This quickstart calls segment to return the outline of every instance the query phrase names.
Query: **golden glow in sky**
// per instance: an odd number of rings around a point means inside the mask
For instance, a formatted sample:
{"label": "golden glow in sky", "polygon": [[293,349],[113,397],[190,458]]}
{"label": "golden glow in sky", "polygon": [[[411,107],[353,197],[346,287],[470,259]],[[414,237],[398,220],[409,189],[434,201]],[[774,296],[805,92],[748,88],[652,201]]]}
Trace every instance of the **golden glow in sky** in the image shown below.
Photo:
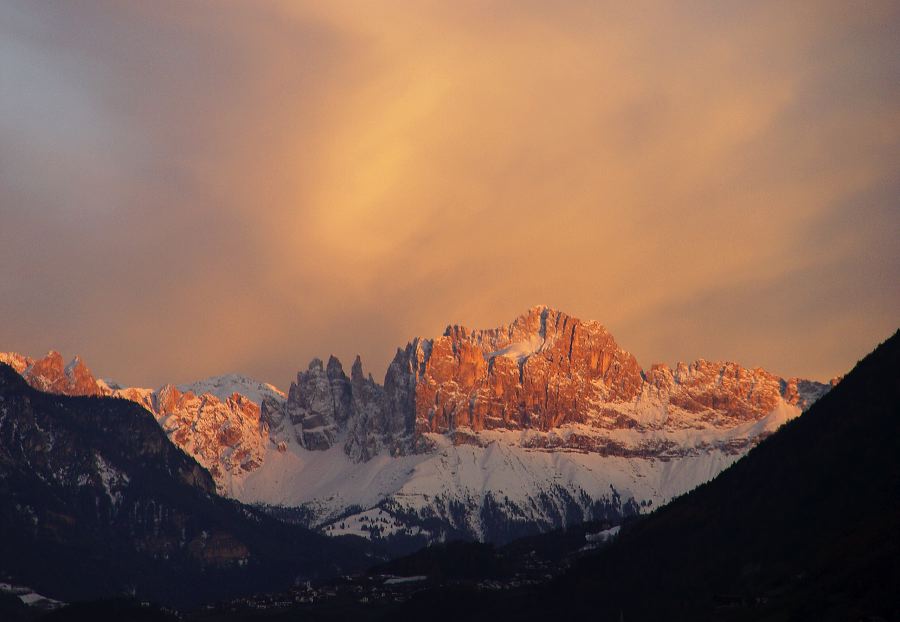
{"label": "golden glow in sky", "polygon": [[447,323],[494,327],[539,302],[603,324],[642,362],[726,358],[785,374],[826,378],[843,372],[900,324],[900,177],[900,15],[896,3],[598,2],[288,2],[3,4],[0,16],[0,349],[39,355],[51,347],[82,356],[99,372],[131,384],[152,385],[238,370],[284,385],[312,356],[360,354],[378,378],[396,349],[415,335],[438,335]]}

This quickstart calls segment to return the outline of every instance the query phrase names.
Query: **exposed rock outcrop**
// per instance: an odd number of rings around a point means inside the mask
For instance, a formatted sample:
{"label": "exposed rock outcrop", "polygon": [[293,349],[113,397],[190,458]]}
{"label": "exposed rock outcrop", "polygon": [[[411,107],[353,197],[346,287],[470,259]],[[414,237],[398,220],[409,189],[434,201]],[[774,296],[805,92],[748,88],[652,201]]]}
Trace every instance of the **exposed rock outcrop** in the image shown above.
{"label": "exposed rock outcrop", "polygon": [[[599,323],[582,321],[545,307],[535,307],[509,325],[498,329],[472,331],[460,326],[448,326],[443,336],[431,341],[415,342],[402,353],[391,367],[388,375],[407,374],[407,378],[392,378],[392,384],[414,390],[413,406],[416,433],[446,433],[463,427],[476,431],[496,428],[549,430],[566,423],[587,422],[599,401],[628,402],[639,395],[643,382],[641,370],[635,358],[620,348],[609,333]],[[410,399],[397,399],[403,421],[409,421],[413,414],[402,410],[410,407]]]}
{"label": "exposed rock outcrop", "polygon": [[[226,488],[231,479],[258,468],[262,464],[269,442],[268,426],[260,420],[260,407],[241,394],[234,393],[224,401],[209,393],[197,396],[190,392],[182,392],[172,385],[167,385],[152,394],[150,398],[151,410],[174,443],[183,449],[210,471],[220,488]],[[117,391],[114,396],[132,398],[125,390],[119,395]]]}
{"label": "exposed rock outcrop", "polygon": [[[386,374],[380,432],[394,446],[415,452],[428,447],[427,434],[448,434],[455,443],[473,443],[482,430],[526,430],[549,434],[555,438],[532,437],[529,442],[550,447],[597,451],[619,455],[662,453],[668,443],[642,444],[640,448],[622,449],[620,441],[610,442],[603,431],[630,430],[671,430],[704,427],[725,429],[767,417],[781,402],[804,409],[829,389],[829,385],[795,378],[782,379],[760,368],[750,369],[731,362],[707,362],[679,363],[674,371],[660,363],[643,372],[634,356],[622,349],[600,323],[583,321],[539,305],[506,326],[488,330],[474,330],[452,325],[437,339],[416,339],[397,353]],[[588,433],[554,431],[571,426],[584,426]]]}
{"label": "exposed rock outcrop", "polygon": [[101,395],[104,391],[84,362],[77,356],[67,365],[59,352],[50,350],[43,358],[35,360],[14,352],[0,353],[0,362],[6,363],[13,367],[33,387],[41,391],[72,396]]}

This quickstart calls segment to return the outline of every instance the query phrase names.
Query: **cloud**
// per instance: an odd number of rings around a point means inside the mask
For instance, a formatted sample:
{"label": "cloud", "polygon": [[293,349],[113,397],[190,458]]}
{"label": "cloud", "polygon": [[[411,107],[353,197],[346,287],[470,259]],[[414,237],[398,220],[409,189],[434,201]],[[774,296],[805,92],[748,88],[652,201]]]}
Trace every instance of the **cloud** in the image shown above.
{"label": "cloud", "polygon": [[[50,347],[80,352],[101,371],[144,385],[240,369],[284,384],[310,357],[334,351],[345,359],[359,351],[378,376],[397,347],[416,334],[433,335],[451,321],[480,326],[498,325],[539,301],[604,323],[644,362],[716,355],[817,377],[838,374],[898,325],[900,253],[890,234],[900,229],[896,203],[900,150],[898,9],[887,2],[846,11],[839,3],[804,7],[767,4],[543,3],[274,3],[160,4],[137,7],[84,3],[55,6],[7,4],[0,29],[0,219],[2,346],[34,353]],[[823,348],[831,326],[840,327],[844,348]]]}

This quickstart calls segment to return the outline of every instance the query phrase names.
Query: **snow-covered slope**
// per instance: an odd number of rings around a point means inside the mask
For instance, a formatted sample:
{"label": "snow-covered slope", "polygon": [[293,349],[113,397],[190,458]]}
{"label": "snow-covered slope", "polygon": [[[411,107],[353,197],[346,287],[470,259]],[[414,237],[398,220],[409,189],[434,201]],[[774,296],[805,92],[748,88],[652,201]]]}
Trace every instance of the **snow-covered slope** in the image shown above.
{"label": "snow-covered slope", "polygon": [[[488,430],[466,434],[467,444],[455,444],[449,435],[426,433],[431,450],[397,456],[381,453],[367,461],[352,460],[339,442],[324,451],[304,449],[292,438],[265,457],[261,466],[236,483],[228,493],[245,502],[303,507],[307,523],[333,535],[351,534],[385,538],[412,538],[424,542],[468,536],[496,542],[589,520],[617,520],[655,507],[703,483],[740,458],[756,442],[802,411],[796,406],[782,402],[764,418],[717,430],[690,420],[690,425],[659,425],[643,429],[627,428],[601,431],[582,424],[567,424],[548,433],[532,430]],[[567,447],[566,438],[572,436],[593,439],[592,448],[615,447],[615,451],[586,451]]]}
{"label": "snow-covered slope", "polygon": [[13,585],[5,582],[0,584],[0,593],[12,595],[18,597],[23,604],[38,610],[54,610],[66,605],[63,602],[41,595],[31,588],[25,586]]}
{"label": "snow-covered slope", "polygon": [[434,435],[435,449],[424,454],[396,457],[379,456],[367,462],[354,462],[336,446],[323,452],[312,452],[293,445],[284,452],[268,457],[261,468],[249,474],[231,493],[244,501],[305,507],[311,524],[332,535],[351,533],[366,536],[421,536],[426,542],[456,537],[472,537],[492,541],[505,541],[520,536],[589,520],[616,520],[659,505],[711,478],[741,456],[717,448],[674,460],[630,458],[573,451],[547,451],[524,448],[507,435],[499,433],[485,446],[453,445],[444,437]]}

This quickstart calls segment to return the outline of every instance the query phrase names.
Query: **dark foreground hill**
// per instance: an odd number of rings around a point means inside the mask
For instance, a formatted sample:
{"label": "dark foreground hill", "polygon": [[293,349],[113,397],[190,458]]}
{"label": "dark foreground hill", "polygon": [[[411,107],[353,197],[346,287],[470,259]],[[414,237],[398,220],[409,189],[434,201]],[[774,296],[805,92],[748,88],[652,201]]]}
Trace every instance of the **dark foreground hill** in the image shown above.
{"label": "dark foreground hill", "polygon": [[271,519],[241,504],[218,497],[209,473],[172,444],[150,413],[135,403],[113,398],[60,396],[43,393],[29,387],[11,367],[0,365],[0,581],[27,585],[43,595],[66,601],[129,595],[166,604],[187,605],[258,591],[284,589],[296,581],[362,569],[370,560],[367,546],[354,539],[333,539]]}
{"label": "dark foreground hill", "polygon": [[486,619],[701,620],[900,620],[900,336],[898,332],[869,355],[830,393],[797,420],[792,421],[717,478],[624,529],[616,543],[584,559],[545,588],[499,594],[466,590],[432,590],[421,593],[394,615],[410,620],[426,613],[445,619]]}

